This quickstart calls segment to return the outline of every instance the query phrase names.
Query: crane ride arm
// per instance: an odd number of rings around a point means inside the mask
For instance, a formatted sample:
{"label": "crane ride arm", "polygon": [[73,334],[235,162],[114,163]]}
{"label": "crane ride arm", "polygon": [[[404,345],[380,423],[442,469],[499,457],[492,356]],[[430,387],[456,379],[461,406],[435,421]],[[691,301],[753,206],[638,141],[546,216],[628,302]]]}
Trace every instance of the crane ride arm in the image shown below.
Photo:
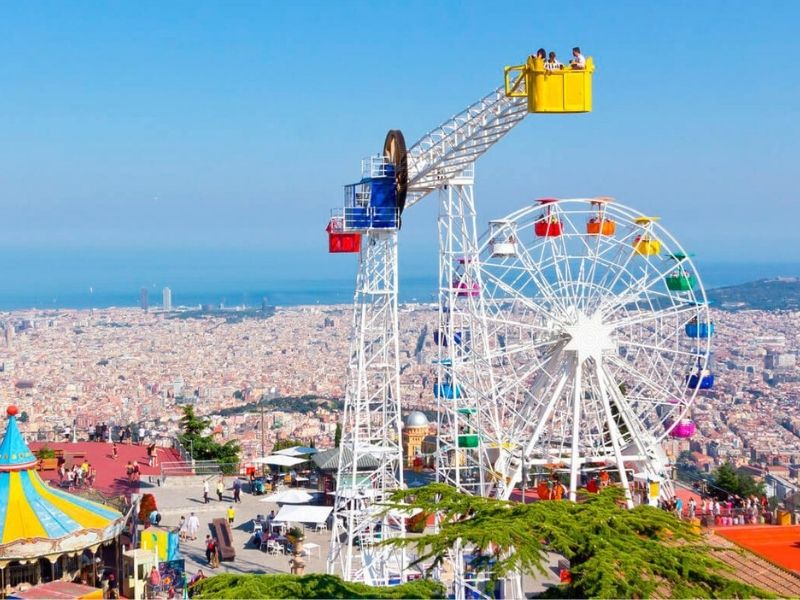
{"label": "crane ride arm", "polygon": [[428,194],[459,175],[524,118],[528,112],[526,99],[517,97],[509,97],[501,87],[481,99],[425,135],[410,148],[407,153],[408,173],[408,189],[405,207],[413,206]]}
{"label": "crane ride arm", "polygon": [[384,145],[384,156],[395,165],[397,206],[400,212],[422,200],[426,195],[450,182],[474,165],[475,161],[515,126],[529,113],[574,113],[591,111],[593,60],[588,56],[585,69],[548,71],[540,58],[530,57],[525,64],[506,68],[504,84],[428,133],[406,150],[405,140],[400,130],[389,130]]}

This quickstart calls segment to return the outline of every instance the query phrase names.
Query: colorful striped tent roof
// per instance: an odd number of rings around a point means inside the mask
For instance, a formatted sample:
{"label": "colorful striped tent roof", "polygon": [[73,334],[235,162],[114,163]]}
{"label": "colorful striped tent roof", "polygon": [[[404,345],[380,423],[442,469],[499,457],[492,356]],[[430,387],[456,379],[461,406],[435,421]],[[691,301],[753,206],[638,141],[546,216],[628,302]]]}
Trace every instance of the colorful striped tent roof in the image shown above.
{"label": "colorful striped tent roof", "polygon": [[109,539],[118,533],[123,515],[113,509],[52,487],[44,483],[35,469],[37,461],[20,434],[15,417],[17,410],[14,406],[8,408],[8,421],[3,441],[0,445],[0,557],[26,557],[25,546],[35,554],[71,551],[90,546]]}

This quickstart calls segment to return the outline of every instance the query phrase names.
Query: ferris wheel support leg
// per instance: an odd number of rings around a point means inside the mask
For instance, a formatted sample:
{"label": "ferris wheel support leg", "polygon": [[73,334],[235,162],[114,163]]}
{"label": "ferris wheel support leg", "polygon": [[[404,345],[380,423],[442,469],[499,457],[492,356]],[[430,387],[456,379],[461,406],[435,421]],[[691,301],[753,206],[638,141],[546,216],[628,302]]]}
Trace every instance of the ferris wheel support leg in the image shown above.
{"label": "ferris wheel support leg", "polygon": [[600,372],[599,365],[595,364],[599,389],[606,419],[616,460],[621,483],[624,490],[626,500],[626,504],[629,509],[633,507],[633,501],[629,483],[620,444],[621,435],[613,416],[606,388],[606,384]]}
{"label": "ferris wheel support leg", "polygon": [[572,445],[571,450],[569,499],[574,502],[577,500],[577,491],[579,480],[581,466],[580,447],[580,425],[582,398],[582,362],[581,357],[577,357],[574,372],[574,388],[572,424]]}
{"label": "ferris wheel support leg", "polygon": [[[562,371],[555,388],[543,410],[536,418],[536,426],[533,433],[523,449],[520,461],[512,460],[508,472],[504,473],[508,479],[508,484],[501,488],[498,498],[505,500],[509,498],[514,488],[521,478],[522,474],[522,464],[528,462],[542,435],[549,422],[552,413],[568,380],[568,374],[571,369],[571,363]],[[558,352],[549,360],[547,371],[549,377],[555,377],[555,370],[550,371],[551,365],[560,364],[564,358],[562,353]],[[532,397],[538,397],[538,390],[542,387],[538,380],[534,387],[535,393]],[[565,360],[571,361],[569,357]]]}
{"label": "ferris wheel support leg", "polygon": [[672,488],[666,473],[666,462],[663,458],[661,448],[653,439],[648,442],[645,438],[646,434],[641,431],[637,425],[639,421],[635,416],[630,414],[630,408],[618,387],[613,383],[613,379],[601,364],[598,368],[598,376],[610,397],[609,402],[613,400],[626,427],[632,436],[632,443],[641,459],[640,465],[648,475],[665,481],[666,485],[661,484],[661,495],[665,496]]}

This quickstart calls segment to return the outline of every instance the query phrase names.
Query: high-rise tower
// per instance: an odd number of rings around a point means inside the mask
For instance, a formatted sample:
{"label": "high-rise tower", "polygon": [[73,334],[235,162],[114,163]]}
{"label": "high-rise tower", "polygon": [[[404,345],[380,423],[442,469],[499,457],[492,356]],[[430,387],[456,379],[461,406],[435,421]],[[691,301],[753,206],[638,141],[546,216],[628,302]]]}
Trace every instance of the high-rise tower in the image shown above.
{"label": "high-rise tower", "polygon": [[162,306],[163,310],[167,311],[172,310],[172,300],[171,289],[168,287],[164,287],[162,291]]}
{"label": "high-rise tower", "polygon": [[148,292],[147,288],[143,287],[140,290],[140,306],[146,313],[149,308],[148,296]]}

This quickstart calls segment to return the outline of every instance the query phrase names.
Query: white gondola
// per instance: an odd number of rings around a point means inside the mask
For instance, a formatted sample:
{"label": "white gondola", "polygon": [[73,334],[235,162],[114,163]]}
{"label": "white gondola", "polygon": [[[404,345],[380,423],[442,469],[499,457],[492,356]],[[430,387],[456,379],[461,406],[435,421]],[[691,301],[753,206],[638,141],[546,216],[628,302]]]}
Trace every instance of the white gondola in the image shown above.
{"label": "white gondola", "polygon": [[512,257],[517,255],[517,242],[509,221],[503,220],[498,221],[489,221],[490,228],[491,246],[491,252],[493,257]]}

